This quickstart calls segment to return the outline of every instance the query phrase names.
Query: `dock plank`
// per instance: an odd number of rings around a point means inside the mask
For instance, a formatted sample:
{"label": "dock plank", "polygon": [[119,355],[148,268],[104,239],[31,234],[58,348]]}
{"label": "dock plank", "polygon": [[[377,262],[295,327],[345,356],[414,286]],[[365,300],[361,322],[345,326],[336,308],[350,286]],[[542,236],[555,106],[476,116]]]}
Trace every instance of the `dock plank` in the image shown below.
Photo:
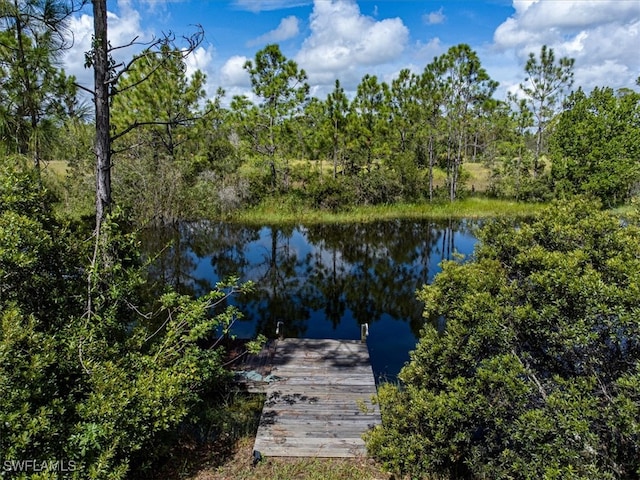
{"label": "dock plank", "polygon": [[359,341],[345,340],[286,339],[277,342],[270,352],[270,375],[277,379],[264,387],[266,398],[254,446],[263,456],[336,457],[350,457],[366,455],[366,448],[361,434],[381,423],[379,408],[370,401],[376,393],[375,381],[371,367],[367,345]]}

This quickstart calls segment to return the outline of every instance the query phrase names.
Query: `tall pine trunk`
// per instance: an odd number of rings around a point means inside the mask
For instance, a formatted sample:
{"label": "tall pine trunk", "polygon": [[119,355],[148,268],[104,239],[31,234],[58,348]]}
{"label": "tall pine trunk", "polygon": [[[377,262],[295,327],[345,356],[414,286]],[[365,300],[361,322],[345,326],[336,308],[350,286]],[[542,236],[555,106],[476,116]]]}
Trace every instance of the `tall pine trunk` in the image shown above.
{"label": "tall pine trunk", "polygon": [[95,116],[96,130],[94,148],[96,159],[96,231],[100,232],[100,227],[111,205],[111,170],[109,88],[109,68],[106,0],[93,0],[94,31],[93,55]]}
{"label": "tall pine trunk", "polygon": [[433,200],[434,183],[433,176],[433,170],[435,162],[434,141],[433,134],[431,134],[429,138],[429,144],[428,148],[429,152],[429,201],[432,202]]}

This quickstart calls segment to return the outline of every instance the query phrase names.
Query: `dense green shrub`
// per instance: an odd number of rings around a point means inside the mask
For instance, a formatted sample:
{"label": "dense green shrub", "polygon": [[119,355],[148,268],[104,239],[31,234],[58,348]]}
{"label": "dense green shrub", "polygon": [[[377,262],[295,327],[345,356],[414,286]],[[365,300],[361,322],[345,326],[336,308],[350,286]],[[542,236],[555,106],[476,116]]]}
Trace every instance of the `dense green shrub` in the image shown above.
{"label": "dense green shrub", "polygon": [[357,204],[364,205],[390,204],[400,200],[402,197],[402,192],[403,188],[399,176],[397,172],[378,165],[374,165],[369,172],[362,171],[354,179],[355,195]]}
{"label": "dense green shrub", "polygon": [[[471,262],[446,261],[440,274],[419,292],[428,321],[410,363],[400,372],[401,386],[385,385],[378,391],[384,422],[368,435],[368,451],[391,469],[413,477],[480,478],[610,478],[631,479],[640,476],[640,309],[640,224],[637,214],[623,225],[617,217],[599,210],[599,205],[580,201],[553,205],[535,219],[516,228],[505,220],[490,223],[479,233],[481,242]],[[447,322],[442,332],[436,326],[442,318]]]}
{"label": "dense green shrub", "polygon": [[[1,166],[0,184],[0,392],[0,450],[3,462],[33,459],[43,462],[73,462],[72,478],[126,478],[133,467],[144,468],[162,452],[159,439],[178,428],[199,401],[201,392],[220,384],[227,376],[220,349],[210,343],[240,315],[234,308],[222,308],[228,296],[241,291],[234,280],[218,284],[213,291],[195,300],[169,290],[149,299],[144,265],[140,265],[135,236],[122,232],[128,220],[114,215],[101,226],[108,243],[100,247],[109,254],[92,256],[93,242],[80,241],[52,217],[45,194],[33,170],[18,162],[6,160]],[[54,472],[41,478],[56,478]],[[202,348],[204,341],[212,348]]]}
{"label": "dense green shrub", "polygon": [[629,90],[623,94],[617,94],[610,88],[595,88],[588,96],[580,88],[567,99],[565,111],[558,116],[551,139],[551,151],[553,158],[551,174],[558,195],[577,194],[588,194],[600,199],[605,205],[614,206],[627,200],[640,180],[640,166],[638,162],[640,155],[640,94]]}
{"label": "dense green shrub", "polygon": [[321,181],[317,181],[311,184],[308,189],[308,196],[313,207],[334,211],[354,203],[355,195],[353,183],[350,178],[341,175],[335,178],[331,177],[324,177]]}

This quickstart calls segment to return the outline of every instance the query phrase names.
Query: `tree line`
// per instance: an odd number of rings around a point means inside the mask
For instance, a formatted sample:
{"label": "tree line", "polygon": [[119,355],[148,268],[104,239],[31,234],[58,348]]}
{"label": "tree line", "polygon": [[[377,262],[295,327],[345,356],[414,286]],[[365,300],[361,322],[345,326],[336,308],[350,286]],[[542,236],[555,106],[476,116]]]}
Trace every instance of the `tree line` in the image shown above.
{"label": "tree line", "polygon": [[[142,151],[153,152],[145,167],[140,164],[138,174],[165,167],[185,182],[185,191],[176,195],[181,199],[207,191],[218,212],[255,204],[269,196],[291,196],[315,208],[336,209],[348,206],[411,201],[452,201],[470,193],[465,164],[481,164],[491,173],[485,195],[541,202],[577,192],[595,196],[608,205],[618,205],[633,196],[639,176],[637,150],[639,142],[638,94],[631,89],[615,92],[609,88],[598,88],[587,95],[582,89],[570,93],[573,82],[573,59],[556,59],[553,50],[544,46],[538,55],[530,54],[520,92],[501,102],[493,97],[498,84],[489,77],[476,53],[465,44],[452,47],[418,74],[405,69],[389,85],[373,75],[365,75],[350,99],[338,78],[325,99],[310,96],[306,72],[284,56],[277,45],[268,45],[244,65],[252,84],[253,100],[246,96],[233,96],[228,107],[223,107],[224,91],[205,101],[203,90],[205,78],[197,75],[188,80],[181,71],[178,57],[168,84],[166,78],[143,97],[139,91],[122,96],[113,122],[122,122],[125,116],[149,127],[136,131],[136,139],[122,139],[124,154],[118,162],[124,171],[142,160]],[[599,146],[588,161],[562,139],[575,138],[575,128],[608,132],[604,138],[592,136],[585,144],[600,141],[615,143]],[[167,211],[168,217],[182,215],[177,206],[153,205],[152,212]],[[155,108],[134,111],[120,106],[145,104]],[[603,179],[612,161],[620,174]],[[166,104],[153,99],[172,99],[173,112],[165,112]],[[125,82],[144,76],[146,72],[132,72]],[[590,112],[579,119],[570,117],[580,109]],[[171,128],[153,126],[154,121],[170,122]],[[178,125],[170,115],[191,121]],[[173,188],[165,181],[159,181],[158,189]],[[181,202],[182,206],[199,208],[198,203]],[[180,101],[174,92],[186,92]],[[589,105],[600,101],[598,110]],[[205,106],[193,112],[203,101]]]}
{"label": "tree line", "polygon": [[[545,46],[528,57],[519,89],[502,100],[494,98],[498,83],[489,77],[476,52],[467,44],[455,45],[416,73],[404,68],[389,84],[367,73],[350,96],[338,78],[326,98],[311,97],[307,73],[284,55],[276,44],[266,46],[244,65],[252,85],[252,96],[227,97],[221,88],[213,99],[205,96],[206,77],[201,71],[187,77],[184,58],[200,43],[202,32],[180,39],[170,35],[152,42],[129,62],[118,66],[112,56],[117,48],[107,42],[106,13],[93,1],[96,28],[93,51],[87,53],[86,63],[98,76],[93,87],[81,86],[63,72],[57,61],[71,40],[63,21],[84,5],[50,1],[44,4],[60,9],[37,7],[37,2],[7,2],[2,19],[2,126],[0,141],[4,153],[29,155],[38,169],[51,160],[66,161],[72,173],[56,187],[67,208],[89,207],[89,199],[98,194],[100,212],[114,199],[140,222],[171,222],[179,218],[210,216],[257,204],[268,197],[285,196],[317,208],[336,209],[348,206],[385,203],[453,200],[477,190],[468,181],[467,164],[480,164],[490,173],[482,194],[519,200],[542,201],[578,193],[593,195],[609,206],[625,202],[635,193],[640,173],[637,152],[640,147],[639,94],[631,88],[614,91],[607,87],[573,90],[573,58],[556,58],[554,50]],[[80,99],[88,92],[96,108],[93,119]],[[97,182],[93,185],[95,159],[93,148],[100,148]]]}

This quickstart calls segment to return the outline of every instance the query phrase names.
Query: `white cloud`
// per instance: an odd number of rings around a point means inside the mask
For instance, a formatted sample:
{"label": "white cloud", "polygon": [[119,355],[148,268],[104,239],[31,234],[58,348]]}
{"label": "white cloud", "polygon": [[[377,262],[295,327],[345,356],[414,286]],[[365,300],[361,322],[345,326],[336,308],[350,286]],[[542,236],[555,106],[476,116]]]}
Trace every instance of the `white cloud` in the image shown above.
{"label": "white cloud", "polygon": [[85,57],[85,53],[90,49],[93,30],[93,18],[87,15],[71,18],[69,25],[69,29],[73,34],[73,47],[66,51],[62,59],[66,73],[75,76],[80,84],[91,87],[93,75],[91,69],[84,69]]}
{"label": "white cloud", "polygon": [[413,56],[415,60],[422,64],[422,68],[433,61],[434,58],[444,53],[446,49],[439,37],[434,37],[426,43],[419,41],[413,47],[414,52]]}
{"label": "white cloud", "polygon": [[539,0],[513,0],[513,6],[517,13],[522,13],[522,12],[527,10],[530,6],[538,1]]}
{"label": "white cloud", "polygon": [[494,34],[494,46],[501,52],[513,50],[523,64],[529,53],[538,54],[543,44],[555,50],[556,58],[567,56],[575,59],[575,83],[588,90],[596,86],[610,85],[614,88],[633,85],[640,69],[640,56],[637,52],[637,47],[640,43],[640,2],[634,1],[599,0],[566,0],[562,1],[544,0],[514,0],[515,13],[498,27]]}
{"label": "white cloud", "polygon": [[278,27],[275,29],[249,42],[248,41],[248,46],[264,45],[271,43],[278,43],[294,37],[299,34],[299,21],[297,17],[293,16],[289,16],[282,19]]}
{"label": "white cloud", "polygon": [[269,11],[290,8],[312,4],[311,0],[235,0],[234,4],[238,9],[247,10],[252,12]]}
{"label": "white cloud", "polygon": [[158,7],[166,6],[167,4],[176,3],[182,3],[187,1],[189,0],[140,0],[140,3],[146,5],[152,10]]}
{"label": "white cloud", "polygon": [[218,87],[213,80],[216,76],[216,70],[214,65],[214,61],[216,56],[216,50],[211,44],[205,47],[201,46],[197,48],[189,55],[185,58],[186,72],[187,78],[191,78],[194,73],[198,70],[205,74],[206,78],[205,77],[206,82],[204,86],[207,98],[214,98]]}
{"label": "white cloud", "polygon": [[146,10],[151,14],[155,16],[169,16],[168,9],[169,4],[180,3],[186,2],[189,0],[139,0],[140,4],[146,7]]}
{"label": "white cloud", "polygon": [[[612,61],[606,61],[600,65],[595,65],[588,69],[582,69],[580,72],[581,81],[588,85],[601,86],[605,85],[602,81],[603,78],[632,78],[637,76],[638,71],[630,72],[628,66]],[[627,85],[630,87],[633,85]]]}
{"label": "white cloud", "polygon": [[212,67],[213,59],[215,51],[212,46],[208,46],[207,48],[201,47],[196,48],[185,60],[186,72],[187,77],[191,77],[198,69],[209,76],[209,73]]}
{"label": "white cloud", "polygon": [[443,10],[442,6],[439,10],[423,15],[423,20],[426,24],[431,25],[440,24],[446,20],[446,16],[443,14]]}
{"label": "white cloud", "polygon": [[403,51],[408,40],[409,31],[400,18],[378,20],[362,14],[357,4],[350,0],[316,0],[310,19],[310,36],[306,38],[296,57],[298,64],[306,70],[312,83],[331,84],[337,77],[346,85],[361,78],[364,72],[362,67],[380,66],[396,60]]}
{"label": "white cloud", "polygon": [[548,35],[552,32],[546,30],[532,31],[528,31],[522,28],[517,18],[511,17],[501,24],[494,33],[494,42],[497,47],[505,50],[513,48],[528,49],[530,45],[540,45],[551,40]]}
{"label": "white cloud", "polygon": [[245,63],[247,62],[248,58],[244,56],[231,56],[221,68],[221,84],[225,86],[238,87],[250,87],[250,78],[247,72],[244,68]]}
{"label": "white cloud", "polygon": [[633,1],[607,0],[565,0],[561,1],[540,0],[529,3],[528,7],[520,9],[519,22],[524,29],[531,30],[542,28],[577,29],[595,27],[607,23],[624,23],[640,13],[640,3]]}

